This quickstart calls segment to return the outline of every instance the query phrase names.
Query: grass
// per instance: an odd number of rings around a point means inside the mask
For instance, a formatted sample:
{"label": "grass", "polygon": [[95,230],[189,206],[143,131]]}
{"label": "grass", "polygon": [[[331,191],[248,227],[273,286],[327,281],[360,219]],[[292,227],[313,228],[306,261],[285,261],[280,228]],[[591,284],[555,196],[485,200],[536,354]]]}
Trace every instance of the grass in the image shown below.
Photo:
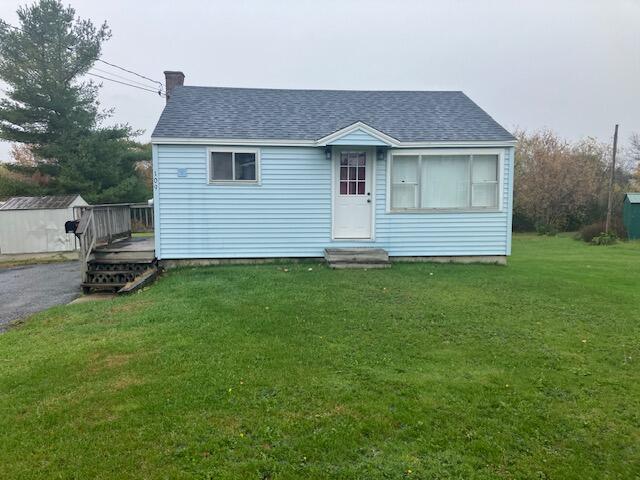
{"label": "grass", "polygon": [[0,255],[0,269],[12,268],[31,265],[57,263],[62,262],[66,262],[77,259],[77,252],[58,252],[60,253],[32,254],[6,254]]}
{"label": "grass", "polygon": [[293,478],[556,478],[639,478],[640,466],[640,244],[627,243],[598,248],[565,238],[516,236],[510,266],[399,264],[383,271],[332,271],[318,264],[211,267],[172,271],[143,293],[110,301],[52,308],[0,337],[0,478],[196,478],[288,479]]}

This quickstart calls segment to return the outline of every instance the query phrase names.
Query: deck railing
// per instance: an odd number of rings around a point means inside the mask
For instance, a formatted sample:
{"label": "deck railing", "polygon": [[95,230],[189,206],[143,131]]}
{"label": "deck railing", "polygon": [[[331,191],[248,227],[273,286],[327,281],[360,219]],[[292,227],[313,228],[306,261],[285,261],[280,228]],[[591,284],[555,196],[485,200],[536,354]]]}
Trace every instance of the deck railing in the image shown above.
{"label": "deck railing", "polygon": [[78,225],[75,232],[80,244],[80,257],[82,281],[85,282],[88,263],[91,253],[96,244],[96,231],[94,221],[94,214],[93,209],[85,209],[81,214]]}
{"label": "deck railing", "polygon": [[80,248],[80,257],[83,282],[85,281],[89,262],[93,249],[97,246],[110,244],[118,240],[131,237],[131,213],[129,204],[113,204],[109,205],[97,205],[78,207],[74,207],[74,217],[79,220],[75,233],[79,240]]}
{"label": "deck railing", "polygon": [[149,232],[154,232],[154,215],[153,206],[142,203],[140,204],[130,204],[132,231],[136,233]]}
{"label": "deck railing", "polygon": [[[75,207],[75,217],[80,220],[76,233],[80,236],[85,232],[78,232],[81,226],[83,217],[87,216],[86,224],[92,226],[95,245],[100,245],[109,244],[117,240],[130,237],[132,232],[130,206],[129,204],[111,204],[109,205],[94,205],[82,207]],[[89,224],[89,216],[92,220]]]}

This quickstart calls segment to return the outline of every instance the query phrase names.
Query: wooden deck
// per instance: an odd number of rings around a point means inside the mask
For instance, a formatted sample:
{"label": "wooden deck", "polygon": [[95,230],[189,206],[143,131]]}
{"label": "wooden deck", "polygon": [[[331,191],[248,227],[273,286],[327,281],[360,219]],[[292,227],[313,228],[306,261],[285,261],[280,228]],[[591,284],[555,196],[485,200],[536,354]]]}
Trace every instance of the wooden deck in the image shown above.
{"label": "wooden deck", "polygon": [[110,289],[111,290],[125,292],[131,291],[146,282],[151,281],[157,275],[157,262],[155,257],[154,236],[132,236],[131,209],[129,204],[119,204],[117,205],[102,205],[82,207],[77,213],[78,221],[75,232],[80,242],[80,255],[82,278],[82,286],[85,291]]}
{"label": "wooden deck", "polygon": [[155,257],[154,236],[145,236],[143,237],[131,237],[105,245],[97,245],[92,251],[94,259],[105,260],[126,260],[130,262],[138,261],[143,262],[152,261]]}
{"label": "wooden deck", "polygon": [[94,251],[107,252],[154,252],[154,236],[148,236],[132,237],[117,241],[107,245],[94,247]]}

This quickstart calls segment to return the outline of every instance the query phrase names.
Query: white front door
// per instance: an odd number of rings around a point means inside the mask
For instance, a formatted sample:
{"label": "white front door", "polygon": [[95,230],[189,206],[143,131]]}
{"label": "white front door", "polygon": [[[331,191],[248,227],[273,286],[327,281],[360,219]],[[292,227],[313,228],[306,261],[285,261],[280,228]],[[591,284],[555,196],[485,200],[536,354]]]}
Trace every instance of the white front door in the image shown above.
{"label": "white front door", "polygon": [[373,151],[364,149],[343,149],[335,151],[333,161],[334,165],[333,235],[337,239],[370,239],[372,235],[373,205],[372,183],[373,179]]}

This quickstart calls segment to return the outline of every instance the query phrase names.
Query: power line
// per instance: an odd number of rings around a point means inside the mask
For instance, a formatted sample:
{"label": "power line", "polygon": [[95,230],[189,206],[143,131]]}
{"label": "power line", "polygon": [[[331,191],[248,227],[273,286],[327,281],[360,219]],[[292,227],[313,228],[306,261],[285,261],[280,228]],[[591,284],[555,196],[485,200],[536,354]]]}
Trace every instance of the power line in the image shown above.
{"label": "power line", "polygon": [[144,79],[160,85],[161,89],[165,85],[163,83],[140,74],[133,71],[117,65],[98,58],[96,60],[103,63],[108,65],[119,69],[126,72],[137,76]]}
{"label": "power line", "polygon": [[136,85],[106,77],[101,75],[89,72],[86,74],[89,75],[97,77],[106,80],[121,84],[142,90],[154,93],[156,93],[161,96],[163,96],[163,94],[161,90],[157,90],[157,91],[150,88],[147,88]]}
{"label": "power line", "polygon": [[91,69],[102,73],[105,74],[111,75],[112,77],[119,78],[138,85],[149,88],[154,88],[156,87],[152,87],[147,83],[140,82],[121,75],[119,75],[110,71],[98,68],[99,67],[92,67]]}

